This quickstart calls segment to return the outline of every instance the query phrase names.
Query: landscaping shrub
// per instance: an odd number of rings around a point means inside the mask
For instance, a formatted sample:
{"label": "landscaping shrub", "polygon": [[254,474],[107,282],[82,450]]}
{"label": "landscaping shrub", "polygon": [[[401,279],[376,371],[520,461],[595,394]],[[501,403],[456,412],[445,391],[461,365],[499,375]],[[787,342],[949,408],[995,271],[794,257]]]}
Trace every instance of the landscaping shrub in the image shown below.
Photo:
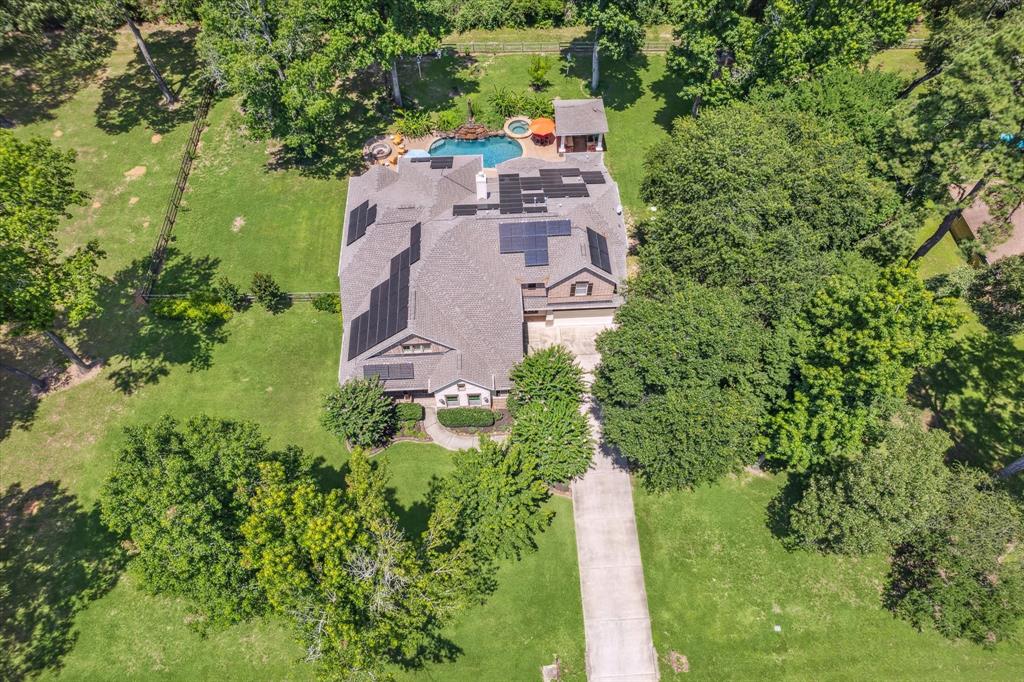
{"label": "landscaping shrub", "polygon": [[488,102],[495,113],[504,118],[509,118],[515,116],[524,114],[526,110],[526,105],[522,94],[510,88],[504,87],[495,87],[493,92],[488,98]]}
{"label": "landscaping shrub", "polygon": [[353,379],[328,393],[323,400],[322,425],[329,431],[350,444],[366,447],[381,446],[394,432],[396,420],[395,406],[393,401],[384,394],[382,384],[376,376],[368,379]]}
{"label": "landscaping shrub", "polygon": [[511,432],[511,442],[526,454],[537,458],[541,476],[547,484],[562,483],[582,474],[586,471],[592,459],[593,453],[589,425],[586,418],[579,410],[579,403],[566,400],[547,405],[536,402],[528,403],[518,411]]}
{"label": "landscaping shrub", "polygon": [[232,314],[231,306],[209,293],[195,293],[184,299],[161,299],[152,303],[151,309],[154,314],[164,318],[189,321],[201,325],[217,324],[225,322],[231,318]]}
{"label": "landscaping shrub", "polygon": [[417,110],[397,110],[393,129],[404,136],[412,138],[422,137],[430,134],[434,127],[433,119],[428,112]]}
{"label": "landscaping shrub", "polygon": [[446,131],[452,131],[458,128],[465,122],[466,118],[465,112],[460,108],[456,108],[437,112],[434,116],[434,126],[437,130]]}
{"label": "landscaping shrub", "polygon": [[229,305],[233,309],[237,311],[243,311],[248,305],[248,299],[238,286],[233,283],[225,276],[221,276],[214,286],[214,292],[221,300]]}
{"label": "landscaping shrub", "polygon": [[492,426],[495,421],[495,414],[490,410],[485,408],[465,407],[439,409],[437,413],[438,421],[444,426],[452,428],[463,427],[485,427]]}
{"label": "landscaping shrub", "polygon": [[254,299],[268,310],[274,312],[279,306],[283,296],[283,292],[271,275],[257,272],[253,274],[251,285],[251,289]]}
{"label": "landscaping shrub", "polygon": [[546,117],[551,118],[554,114],[553,103],[551,99],[542,93],[530,93],[528,92],[523,95],[522,107],[524,115],[534,118]]}
{"label": "landscaping shrub", "polygon": [[531,60],[528,70],[528,74],[531,86],[536,90],[541,90],[550,85],[547,75],[553,64],[553,60],[549,57],[541,55],[534,55]]}
{"label": "landscaping shrub", "polygon": [[396,404],[396,416],[399,421],[410,421],[414,422],[422,420],[424,416],[424,407],[417,403],[402,402]]}
{"label": "landscaping shrub", "polygon": [[582,378],[582,371],[571,352],[561,345],[557,345],[531,353],[513,368],[510,375],[513,385],[508,398],[508,406],[511,413],[515,416],[519,408],[531,402],[551,405],[557,402],[569,402],[579,405],[584,389]]}
{"label": "landscaping shrub", "polygon": [[340,296],[335,293],[325,293],[319,295],[313,299],[312,304],[317,311],[339,314],[341,311]]}

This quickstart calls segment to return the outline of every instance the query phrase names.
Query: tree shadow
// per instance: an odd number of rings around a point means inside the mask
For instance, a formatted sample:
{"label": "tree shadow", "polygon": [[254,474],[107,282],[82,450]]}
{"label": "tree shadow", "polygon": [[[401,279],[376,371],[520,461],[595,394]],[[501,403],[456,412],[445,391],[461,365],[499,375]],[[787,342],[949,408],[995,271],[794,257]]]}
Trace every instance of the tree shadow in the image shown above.
{"label": "tree shadow", "polygon": [[141,54],[136,46],[133,59],[120,74],[106,78],[101,85],[101,98],[95,111],[97,127],[110,134],[124,133],[143,123],[157,133],[165,133],[194,118],[194,107],[189,105],[186,88],[191,92],[198,92],[201,88],[192,78],[200,63],[193,45],[199,29],[186,30],[158,30],[147,35],[145,40],[153,59],[172,92],[183,100],[180,104],[170,107],[163,105],[161,92]]}
{"label": "tree shadow", "polygon": [[[397,488],[389,487],[384,490],[387,501],[399,524],[410,538],[420,538],[427,529],[432,510],[428,499],[421,499],[406,507],[399,503],[397,497]],[[439,484],[440,480],[435,474],[428,483],[431,488]]]}
{"label": "tree shadow", "polygon": [[649,62],[647,55],[641,52],[626,60],[602,60],[601,64],[602,72],[600,77],[599,90],[606,107],[618,111],[624,110],[635,104],[638,99],[643,95],[643,86],[640,74],[648,68]]}
{"label": "tree shadow", "polygon": [[[442,111],[451,108],[454,100],[459,97],[479,93],[482,74],[477,69],[478,60],[471,55],[451,52],[444,52],[441,57],[425,57],[418,69],[414,61],[407,61],[400,66],[399,73],[400,83],[403,89],[403,103],[405,108],[420,109],[428,111]],[[386,85],[390,90],[390,81]]]}
{"label": "tree shadow", "polygon": [[[132,394],[142,386],[155,383],[168,374],[173,365],[187,365],[192,372],[210,368],[215,345],[226,342],[227,335],[222,323],[200,324],[182,320],[160,318],[154,314],[152,308],[135,300],[134,293],[148,268],[149,257],[135,261],[106,281],[97,295],[103,314],[82,324],[82,350],[89,356],[107,358],[108,374],[116,389],[126,394]],[[176,282],[176,293],[210,291],[217,274],[220,259],[179,254],[172,246],[160,278]]]}
{"label": "tree shadow", "polygon": [[788,476],[785,484],[769,502],[765,510],[765,524],[772,534],[786,549],[791,551],[798,548],[798,544],[792,529],[790,511],[803,498],[803,491],[806,484],[806,476],[792,473]]}
{"label": "tree shadow", "polygon": [[88,51],[67,49],[58,33],[45,35],[40,43],[27,40],[12,40],[0,53],[0,127],[9,127],[53,119],[55,110],[75,95],[100,69],[114,48],[115,42],[111,35],[96,36]]}
{"label": "tree shadow", "polygon": [[[69,363],[42,334],[4,339],[0,346],[0,361],[29,373],[44,380],[61,373]],[[28,381],[0,370],[0,442],[4,439],[15,429],[28,429],[35,419],[40,399]]]}
{"label": "tree shadow", "polygon": [[676,119],[690,114],[693,102],[691,98],[682,94],[681,90],[682,82],[674,76],[666,63],[666,70],[662,77],[652,84],[651,90],[655,98],[663,104],[655,113],[654,122],[667,132],[672,133]]}
{"label": "tree shadow", "polygon": [[54,480],[24,490],[19,483],[11,484],[0,499],[0,645],[0,679],[22,680],[47,670],[60,670],[64,656],[73,648],[78,635],[73,626],[75,616],[91,602],[107,593],[116,583],[123,566],[124,556],[113,537],[101,525],[97,507],[88,512]]}
{"label": "tree shadow", "polygon": [[937,422],[951,433],[955,444],[949,455],[950,459],[980,467],[990,472],[996,471],[1024,453],[1024,350],[1016,346],[1012,338],[989,333],[981,333],[963,337],[946,354],[943,360],[924,375],[914,391],[916,400],[935,412]]}

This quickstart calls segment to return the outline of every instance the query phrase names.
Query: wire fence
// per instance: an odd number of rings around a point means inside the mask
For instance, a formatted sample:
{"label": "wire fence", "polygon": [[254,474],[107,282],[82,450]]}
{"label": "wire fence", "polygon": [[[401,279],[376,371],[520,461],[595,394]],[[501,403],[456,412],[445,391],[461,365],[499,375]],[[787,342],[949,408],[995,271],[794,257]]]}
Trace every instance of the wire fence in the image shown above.
{"label": "wire fence", "polygon": [[186,187],[200,137],[206,126],[206,119],[211,105],[214,92],[212,87],[206,87],[197,107],[195,119],[187,141],[173,189],[167,205],[163,222],[150,258],[149,267],[142,284],[135,295],[147,301],[153,296],[153,291],[166,257],[167,249],[180,206],[181,198]]}

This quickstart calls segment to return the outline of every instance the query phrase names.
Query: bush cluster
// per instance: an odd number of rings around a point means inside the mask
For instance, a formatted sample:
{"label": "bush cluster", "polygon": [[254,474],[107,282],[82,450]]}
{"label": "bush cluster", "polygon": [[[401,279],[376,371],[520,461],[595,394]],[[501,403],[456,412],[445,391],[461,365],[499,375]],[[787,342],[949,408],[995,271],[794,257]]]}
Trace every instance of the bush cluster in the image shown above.
{"label": "bush cluster", "polygon": [[417,422],[422,420],[424,416],[424,407],[417,403],[412,403],[402,402],[396,404],[396,417],[399,422]]}
{"label": "bush cluster", "polygon": [[232,307],[211,294],[207,293],[195,293],[184,299],[162,299],[154,302],[151,307],[152,312],[156,315],[164,318],[189,321],[201,325],[224,323],[232,317]]}
{"label": "bush cluster", "polygon": [[510,88],[500,88],[496,87],[493,92],[488,98],[488,102],[495,113],[504,118],[516,116],[526,116],[533,118],[553,116],[553,104],[551,99],[543,94],[526,91],[517,91]]}
{"label": "bush cluster", "polygon": [[352,379],[331,391],[323,398],[321,420],[321,424],[329,431],[350,444],[365,447],[382,446],[394,432],[396,423],[395,403],[384,393],[382,384],[376,376],[369,379]]}
{"label": "bush cluster", "polygon": [[491,410],[484,408],[466,407],[439,409],[437,413],[438,420],[443,426],[451,428],[466,427],[485,427],[492,426],[495,421],[495,415]]}
{"label": "bush cluster", "polygon": [[326,293],[319,295],[313,299],[312,304],[313,308],[319,311],[337,314],[341,312],[340,296],[335,293]]}
{"label": "bush cluster", "polygon": [[247,296],[242,292],[238,286],[233,283],[225,276],[220,276],[214,286],[214,294],[233,309],[237,311],[242,311],[247,307],[249,302]]}
{"label": "bush cluster", "polygon": [[268,310],[273,311],[277,310],[280,305],[284,293],[271,275],[264,273],[257,272],[253,274],[251,285],[251,289],[253,296],[258,303]]}

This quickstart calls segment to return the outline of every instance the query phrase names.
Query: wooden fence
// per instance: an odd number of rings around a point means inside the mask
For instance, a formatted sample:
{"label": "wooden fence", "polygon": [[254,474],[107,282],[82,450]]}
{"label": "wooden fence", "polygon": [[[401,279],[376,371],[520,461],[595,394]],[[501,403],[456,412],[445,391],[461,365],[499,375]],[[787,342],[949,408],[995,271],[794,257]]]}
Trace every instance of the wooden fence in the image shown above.
{"label": "wooden fence", "polygon": [[[282,294],[282,298],[287,298],[291,303],[300,302],[309,302],[319,296],[327,294],[338,294],[338,291],[332,291],[324,292],[286,292]],[[165,293],[161,294],[151,293],[145,296],[147,301],[156,300],[166,300],[183,299],[187,298],[192,294],[186,293]],[[254,296],[247,294],[243,294],[247,301],[251,304],[255,302]]]}
{"label": "wooden fence", "polygon": [[143,282],[136,295],[147,301],[152,297],[152,292],[164,263],[167,249],[178,212],[182,195],[187,184],[201,134],[206,125],[206,120],[213,97],[213,88],[207,86],[196,109],[196,114],[190,134],[186,143],[178,173],[165,213],[164,220],[151,255],[148,271]]}
{"label": "wooden fence", "polygon": [[[450,41],[442,44],[442,49],[450,50],[466,54],[515,54],[519,53],[534,54],[564,54],[587,55],[591,54],[594,46],[593,41],[542,42],[496,41],[492,42],[470,41]],[[659,41],[646,41],[641,49],[644,53],[660,53],[667,52],[674,42],[666,40]]]}

